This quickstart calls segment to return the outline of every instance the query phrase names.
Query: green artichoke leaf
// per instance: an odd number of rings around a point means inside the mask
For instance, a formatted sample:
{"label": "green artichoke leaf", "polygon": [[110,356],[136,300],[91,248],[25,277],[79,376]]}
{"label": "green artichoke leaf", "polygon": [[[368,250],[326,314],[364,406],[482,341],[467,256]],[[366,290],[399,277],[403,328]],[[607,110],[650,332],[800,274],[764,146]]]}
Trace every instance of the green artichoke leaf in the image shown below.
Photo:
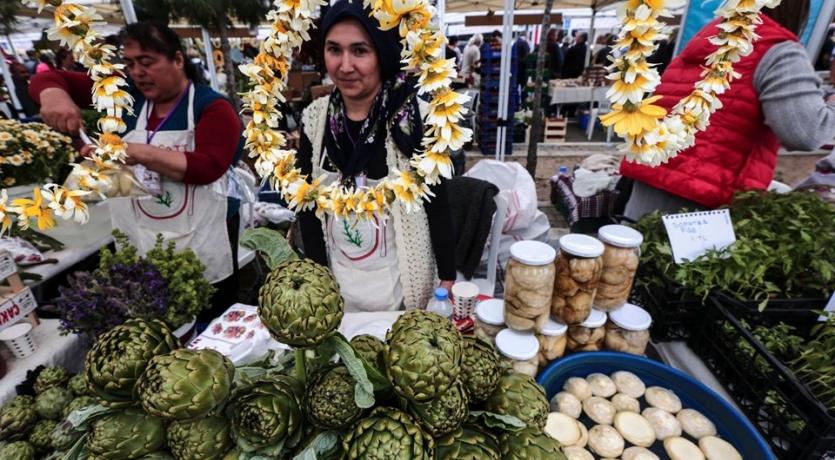
{"label": "green artichoke leaf", "polygon": [[251,228],[244,231],[239,240],[239,245],[247,249],[258,251],[264,259],[267,265],[270,270],[274,269],[277,265],[287,260],[298,259],[298,256],[292,248],[286,238],[277,231],[264,228]]}
{"label": "green artichoke leaf", "polygon": [[292,459],[293,460],[316,460],[320,456],[327,456],[333,453],[337,449],[341,449],[342,448],[336,433],[332,431],[328,431],[319,434],[310,444],[310,445]]}
{"label": "green artichoke leaf", "polygon": [[235,444],[242,454],[247,454],[246,460],[257,460],[262,459],[272,460],[272,456],[278,456],[284,449],[285,438],[283,438],[273,445],[265,447],[258,446],[250,442],[241,436],[234,436]]}
{"label": "green artichoke leaf", "polygon": [[75,443],[71,448],[67,450],[66,454],[62,458],[62,460],[86,460],[90,455],[86,445],[86,436],[81,436]]}
{"label": "green artichoke leaf", "polygon": [[96,405],[73,411],[66,419],[69,424],[76,430],[79,431],[86,430],[88,422],[98,416],[110,412],[115,412],[116,410],[112,408],[108,408],[101,405]]}
{"label": "green artichoke leaf", "polygon": [[354,400],[360,408],[365,409],[374,406],[374,386],[368,378],[368,368],[371,367],[362,357],[354,353],[354,349],[342,334],[337,333],[328,338],[336,347],[336,351],[350,374],[357,382],[354,392]]}
{"label": "green artichoke leaf", "polygon": [[468,423],[482,426],[493,429],[497,429],[503,431],[519,431],[525,428],[526,424],[522,420],[515,416],[498,414],[486,411],[471,411],[468,418]]}

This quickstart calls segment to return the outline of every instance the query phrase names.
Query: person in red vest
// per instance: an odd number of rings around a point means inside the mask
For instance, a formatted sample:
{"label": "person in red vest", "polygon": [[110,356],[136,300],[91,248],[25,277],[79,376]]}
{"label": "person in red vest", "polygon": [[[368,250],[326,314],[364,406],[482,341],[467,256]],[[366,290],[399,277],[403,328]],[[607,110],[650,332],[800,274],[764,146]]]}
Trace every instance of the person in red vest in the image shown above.
{"label": "person in red vest", "polygon": [[[762,23],[755,31],[761,38],[755,41],[753,52],[734,65],[734,70],[742,74],[720,98],[723,107],[712,115],[707,130],[697,134],[695,145],[664,164],[653,168],[623,160],[620,169],[621,175],[634,180],[633,190],[625,209],[625,216],[635,219],[655,210],[673,214],[683,208],[690,210],[714,209],[730,202],[736,190],[767,189],[773,177],[781,144],[789,151],[814,151],[835,137],[835,97],[825,100],[821,85],[803,45],[797,38],[807,23],[810,7],[810,0],[782,1],[777,8],[762,10]],[[717,20],[701,30],[667,68],[654,95],[664,96],[656,103],[670,112],[675,104],[691,92],[702,71],[705,59],[716,48],[707,39],[718,34]]]}

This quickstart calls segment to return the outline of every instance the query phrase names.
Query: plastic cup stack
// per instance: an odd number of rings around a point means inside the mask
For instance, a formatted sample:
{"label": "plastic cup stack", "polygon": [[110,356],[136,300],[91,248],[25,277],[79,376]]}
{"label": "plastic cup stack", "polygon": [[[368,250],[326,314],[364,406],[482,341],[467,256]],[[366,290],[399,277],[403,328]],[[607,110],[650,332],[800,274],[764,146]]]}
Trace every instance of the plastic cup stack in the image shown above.
{"label": "plastic cup stack", "polygon": [[0,331],[0,340],[6,345],[16,358],[23,358],[33,354],[36,350],[32,332],[33,326],[28,322],[20,322]]}

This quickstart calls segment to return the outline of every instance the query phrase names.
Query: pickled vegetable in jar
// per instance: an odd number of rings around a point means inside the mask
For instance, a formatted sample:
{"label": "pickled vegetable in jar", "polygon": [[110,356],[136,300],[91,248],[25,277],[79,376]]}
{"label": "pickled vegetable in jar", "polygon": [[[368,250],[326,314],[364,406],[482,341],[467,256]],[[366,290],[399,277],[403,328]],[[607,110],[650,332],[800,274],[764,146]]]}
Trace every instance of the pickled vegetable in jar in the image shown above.
{"label": "pickled vegetable in jar", "polygon": [[555,260],[556,274],[551,309],[551,317],[567,325],[575,325],[584,322],[588,317],[591,311],[602,269],[602,263],[601,256],[605,250],[603,244],[595,238],[586,235],[576,234],[570,234],[559,238],[560,250]]}
{"label": "pickled vegetable in jar", "polygon": [[604,346],[606,350],[623,352],[638,355],[644,355],[650,336],[649,328],[652,322],[651,315],[643,309],[627,302],[619,309],[608,314],[608,320],[605,327],[606,331]]}
{"label": "pickled vegetable in jar", "polygon": [[643,235],[634,229],[621,225],[607,225],[599,229],[598,237],[603,243],[605,248],[602,257],[603,266],[594,301],[594,308],[607,312],[616,310],[626,303],[632,288],[636,272],[639,264],[640,246],[643,241]]}
{"label": "pickled vegetable in jar", "polygon": [[540,368],[543,368],[552,362],[560,358],[564,355],[567,341],[566,333],[568,328],[566,325],[551,319],[543,330],[536,334],[540,347],[538,359]]}
{"label": "pickled vegetable in jar", "polygon": [[605,326],[607,319],[607,314],[598,310],[592,309],[589,316],[582,324],[568,326],[566,350],[571,353],[583,351],[599,351],[603,349],[606,332]]}
{"label": "pickled vegetable in jar", "polygon": [[534,334],[530,333],[516,331],[512,329],[505,329],[496,336],[496,346],[500,354],[500,359],[505,363],[512,367],[513,371],[529,375],[536,378],[539,368],[538,363],[539,343]]}
{"label": "pickled vegetable in jar", "polygon": [[489,299],[481,302],[476,306],[474,322],[474,332],[476,336],[495,344],[495,338],[498,333],[506,328],[504,320],[504,301],[497,299]]}
{"label": "pickled vegetable in jar", "polygon": [[507,264],[505,286],[504,319],[507,326],[517,331],[528,332],[538,331],[545,327],[549,317],[555,274],[554,261],[556,257],[556,251],[548,244],[536,241],[519,241],[510,247],[511,256]]}

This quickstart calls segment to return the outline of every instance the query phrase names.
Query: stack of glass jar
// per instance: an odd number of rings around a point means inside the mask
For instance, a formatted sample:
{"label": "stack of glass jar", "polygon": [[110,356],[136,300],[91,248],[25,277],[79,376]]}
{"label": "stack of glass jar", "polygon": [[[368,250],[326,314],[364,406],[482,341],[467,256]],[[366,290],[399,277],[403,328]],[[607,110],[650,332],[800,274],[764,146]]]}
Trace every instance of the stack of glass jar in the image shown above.
{"label": "stack of glass jar", "polygon": [[[641,308],[627,303],[638,266],[642,234],[620,224],[601,227],[598,239],[585,235],[571,234],[561,237],[559,253],[546,244],[534,241],[522,241],[511,246],[511,257],[507,265],[502,322],[497,315],[498,305],[488,305],[476,314],[476,333],[495,342],[502,357],[520,371],[534,375],[540,369],[567,353],[607,349],[642,355],[649,340],[650,315]],[[538,343],[537,353],[533,352],[534,342]],[[512,332],[499,331],[505,327]]]}

